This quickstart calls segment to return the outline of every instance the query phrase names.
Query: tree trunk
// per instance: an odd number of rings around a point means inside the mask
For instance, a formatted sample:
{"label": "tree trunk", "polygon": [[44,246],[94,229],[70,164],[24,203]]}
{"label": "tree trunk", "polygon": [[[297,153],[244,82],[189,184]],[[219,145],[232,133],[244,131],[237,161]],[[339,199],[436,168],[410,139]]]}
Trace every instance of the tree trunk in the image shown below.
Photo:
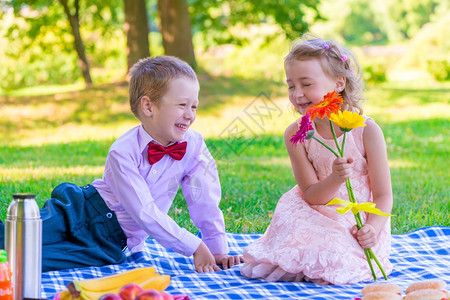
{"label": "tree trunk", "polygon": [[160,26],[160,30],[162,34],[164,51],[166,55],[176,56],[190,64],[195,69],[197,66],[193,46],[190,16],[188,10],[187,0],[158,0],[158,11],[161,22]]}
{"label": "tree trunk", "polygon": [[149,40],[148,36],[149,32],[146,4],[146,0],[124,0],[125,20],[124,28],[127,38],[127,62],[128,70],[140,59],[150,56],[149,44]]}
{"label": "tree trunk", "polygon": [[78,55],[78,64],[82,72],[86,86],[90,86],[92,84],[92,80],[90,74],[90,69],[88,61],[85,53],[85,49],[84,44],[82,40],[79,28],[79,4],[78,0],[74,0],[75,13],[71,15],[68,5],[67,0],[59,0],[62,5],[67,16],[71,27],[74,38],[74,42],[76,51]]}

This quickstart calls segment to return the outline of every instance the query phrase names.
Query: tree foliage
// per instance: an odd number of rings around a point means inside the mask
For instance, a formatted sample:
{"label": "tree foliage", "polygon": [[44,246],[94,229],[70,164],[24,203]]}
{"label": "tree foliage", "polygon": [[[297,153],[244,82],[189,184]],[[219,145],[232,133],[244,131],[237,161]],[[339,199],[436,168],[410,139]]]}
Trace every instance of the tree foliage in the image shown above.
{"label": "tree foliage", "polygon": [[391,2],[390,9],[390,17],[396,21],[398,28],[403,37],[407,39],[412,37],[427,23],[448,13],[449,11],[449,0],[396,0]]}
{"label": "tree foliage", "polygon": [[190,11],[192,18],[195,31],[200,31],[212,38],[214,42],[221,43],[238,43],[242,40],[228,29],[236,25],[243,25],[244,27],[250,24],[270,23],[279,25],[288,39],[293,39],[297,38],[308,31],[309,25],[317,20],[322,18],[317,8],[319,0],[290,1],[284,0],[190,0]]}
{"label": "tree foliage", "polygon": [[[449,0],[322,0],[318,8],[326,20],[317,22],[311,27],[320,35],[334,35],[340,36],[348,43],[356,45],[379,44],[385,44],[410,39],[427,23],[435,21],[440,17],[448,13],[449,5]],[[339,16],[335,15],[338,11]]]}
{"label": "tree foliage", "polygon": [[[450,0],[305,0],[299,1],[283,0],[180,0],[187,7],[190,16],[195,48],[227,43],[238,45],[257,42],[258,49],[270,43],[261,42],[260,37],[279,43],[276,39],[294,40],[307,31],[327,38],[332,37],[351,45],[387,44],[411,39],[430,22],[434,22],[448,13]],[[60,0],[0,0],[0,58],[2,62],[0,88],[9,89],[46,83],[67,83],[76,81],[81,75],[77,62],[77,55],[72,31]],[[83,39],[87,60],[95,70],[112,68],[126,71],[126,45],[124,31],[125,11],[124,0],[67,0],[70,14],[75,15],[74,5],[79,1],[79,18],[80,32]],[[183,32],[170,51],[165,39],[161,38],[166,54],[182,55],[175,51],[185,50],[187,43],[185,39],[192,39],[185,31],[177,30],[177,26],[185,30],[187,26],[179,24],[170,30],[170,34]],[[150,30],[164,32],[161,16],[157,18],[157,0],[140,0],[139,4],[145,2],[147,14],[150,18]],[[262,36],[258,36],[252,31],[253,25],[264,31]],[[170,27],[176,23],[167,18]],[[179,20],[179,15],[174,15],[171,20]],[[10,11],[14,11],[14,20],[10,18]],[[155,19],[159,21],[158,28],[154,26]],[[152,32],[153,37],[158,33]]]}
{"label": "tree foliage", "polygon": [[[29,84],[40,84],[53,81],[53,78],[59,78],[62,82],[73,81],[81,74],[77,64],[77,53],[74,46],[74,36],[63,6],[56,0],[51,1],[39,0],[30,1],[20,0],[12,0],[2,4],[2,17],[4,18],[7,12],[13,11],[16,20],[10,24],[6,33],[6,38],[11,42],[11,46],[6,49],[6,56],[17,61],[18,65],[10,66],[6,73],[11,74],[20,73],[29,77],[21,76],[15,80],[2,84],[3,88],[8,89]],[[81,36],[83,37],[84,47],[94,66],[100,64],[108,57],[103,55],[93,58],[92,56],[99,37],[109,40],[117,28],[121,28],[122,24],[120,19],[123,14],[120,0],[110,0],[108,4],[100,0],[81,2],[87,5],[80,5],[78,10]],[[30,74],[23,70],[28,70],[32,65],[40,71],[40,78],[30,78]],[[67,4],[70,15],[76,15],[76,1],[68,0]],[[61,71],[58,77],[56,68]]]}

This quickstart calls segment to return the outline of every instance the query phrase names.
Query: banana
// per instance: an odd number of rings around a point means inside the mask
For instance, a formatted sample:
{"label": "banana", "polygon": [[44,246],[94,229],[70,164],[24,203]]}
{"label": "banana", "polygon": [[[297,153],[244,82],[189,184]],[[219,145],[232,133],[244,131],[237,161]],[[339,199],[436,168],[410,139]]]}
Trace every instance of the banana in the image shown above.
{"label": "banana", "polygon": [[59,298],[61,300],[72,300],[74,299],[71,294],[69,290],[65,290],[61,292],[60,291]]}
{"label": "banana", "polygon": [[171,280],[169,275],[162,275],[160,276],[159,276],[148,279],[140,284],[140,286],[144,289],[154,289],[159,291],[160,292],[164,291],[170,284]]}
{"label": "banana", "polygon": [[97,300],[102,296],[106,294],[116,294],[119,292],[104,292],[86,291],[82,291],[80,297],[82,300]]}
{"label": "banana", "polygon": [[[87,295],[92,293],[96,294],[97,293],[103,294],[112,293],[118,293],[123,285],[130,283],[136,283],[140,285],[141,283],[153,278],[160,277],[160,273],[154,273],[150,275],[145,277],[144,277],[131,281],[127,279],[123,280],[119,285],[111,286],[99,286],[95,289],[94,290],[91,286],[89,289],[84,286],[82,282],[80,283],[82,284],[75,284],[76,289],[82,294],[80,296],[83,300],[84,298],[88,299]],[[87,296],[83,298],[83,295]]]}
{"label": "banana", "polygon": [[[114,288],[119,288],[128,283],[141,281],[151,277],[155,276],[155,269],[152,267],[145,267],[143,268],[136,268],[125,272],[93,279],[89,279],[78,281],[80,288],[84,291],[108,291]],[[74,284],[77,285],[74,280]]]}
{"label": "banana", "polygon": [[72,283],[77,291],[90,291],[101,292],[119,289],[124,285],[128,283],[146,280],[146,279],[160,274],[155,274],[155,268],[151,267],[147,267],[145,268],[138,268],[125,272],[98,278],[88,279],[83,280],[79,281],[75,280]]}
{"label": "banana", "polygon": [[99,278],[89,279],[78,281],[73,281],[68,284],[69,294],[70,296],[62,300],[78,299],[80,298],[84,300],[98,299],[102,295],[111,293],[116,294],[120,291],[121,287],[129,283],[134,283],[138,284],[145,289],[155,289],[159,291],[162,291],[168,287],[170,283],[170,275],[160,275],[159,273],[155,273],[155,269],[151,266],[146,268],[138,268],[125,272]]}

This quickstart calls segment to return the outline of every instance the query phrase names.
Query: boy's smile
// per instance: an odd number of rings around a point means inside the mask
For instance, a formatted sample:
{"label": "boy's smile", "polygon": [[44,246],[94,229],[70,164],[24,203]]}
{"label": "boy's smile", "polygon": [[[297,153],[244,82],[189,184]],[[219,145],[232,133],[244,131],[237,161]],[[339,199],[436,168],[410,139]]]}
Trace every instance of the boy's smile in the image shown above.
{"label": "boy's smile", "polygon": [[144,128],[152,137],[160,143],[165,146],[173,142],[179,141],[183,140],[185,133],[196,118],[196,111],[198,104],[199,84],[197,81],[184,77],[180,77],[174,79],[169,82],[167,91],[157,104],[151,101],[143,100],[142,108],[144,117],[141,119]]}

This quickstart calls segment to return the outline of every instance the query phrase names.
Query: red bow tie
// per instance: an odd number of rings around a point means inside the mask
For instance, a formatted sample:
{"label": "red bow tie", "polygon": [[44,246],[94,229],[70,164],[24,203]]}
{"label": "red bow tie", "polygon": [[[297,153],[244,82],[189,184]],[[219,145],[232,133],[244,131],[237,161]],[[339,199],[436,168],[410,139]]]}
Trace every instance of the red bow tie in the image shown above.
{"label": "red bow tie", "polygon": [[148,157],[149,163],[153,165],[164,157],[164,155],[169,154],[173,159],[177,160],[181,160],[185,154],[186,150],[187,143],[186,141],[181,143],[177,143],[168,147],[164,147],[158,144],[153,143],[149,143],[148,151]]}

